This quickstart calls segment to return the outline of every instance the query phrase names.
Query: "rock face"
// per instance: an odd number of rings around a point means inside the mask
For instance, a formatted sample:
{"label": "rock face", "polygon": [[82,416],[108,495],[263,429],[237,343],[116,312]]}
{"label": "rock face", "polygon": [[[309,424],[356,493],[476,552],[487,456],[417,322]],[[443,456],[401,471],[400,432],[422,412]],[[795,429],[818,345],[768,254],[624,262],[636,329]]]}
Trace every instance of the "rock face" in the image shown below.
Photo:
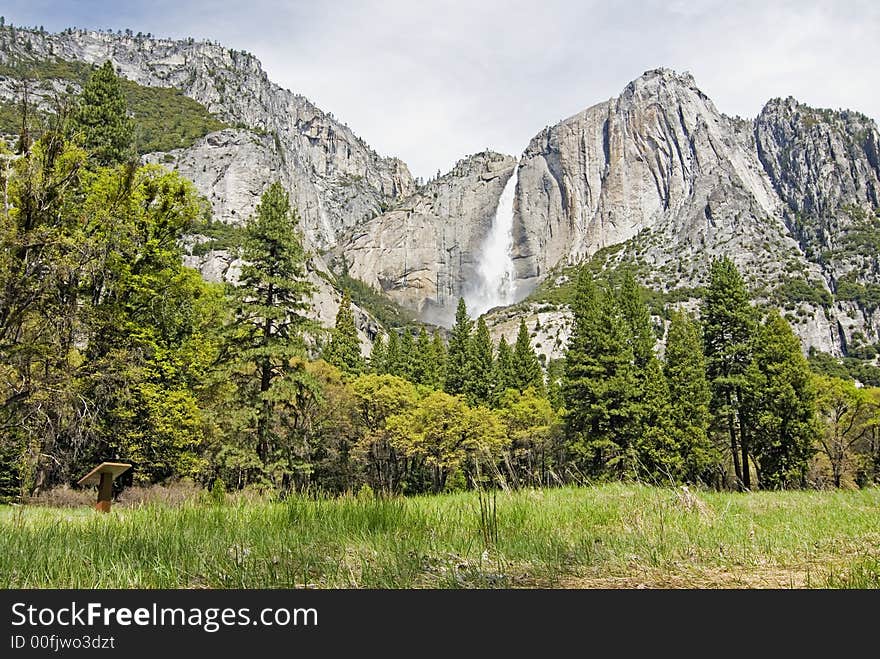
{"label": "rock face", "polygon": [[[487,151],[462,160],[451,172],[417,189],[404,162],[379,156],[344,125],[303,98],[270,82],[255,57],[211,43],[71,30],[58,34],[0,28],[0,61],[58,58],[96,63],[110,59],[122,75],[143,85],[176,87],[234,127],[208,135],[190,148],[144,158],[183,172],[210,201],[215,219],[238,224],[252,213],[265,187],[276,178],[284,184],[299,212],[306,245],[315,252],[314,269],[326,271],[326,262],[364,281],[430,321],[448,325],[457,300],[473,283],[501,193],[518,163],[514,206],[513,255],[518,293],[528,291],[560,266],[600,257],[609,268],[624,261],[634,265],[642,282],[657,290],[689,289],[704,284],[710,259],[724,254],[732,257],[758,296],[783,306],[805,346],[839,354],[880,340],[880,138],[875,121],[852,111],[813,110],[790,98],[771,100],[753,122],[721,115],[690,75],[662,69],[647,71],[618,95],[536,134],[519,160]],[[211,252],[192,261],[210,278],[234,278],[237,266],[224,254]],[[57,81],[45,81],[35,101],[47,107],[51,93],[63,91]],[[554,319],[535,317],[539,327],[565,332],[564,309]],[[0,75],[0,100],[13,97],[16,86]],[[330,302],[318,315],[330,324],[335,310]],[[319,278],[327,300],[335,295],[325,278]],[[507,332],[503,313],[496,314],[499,330]],[[541,339],[556,345],[556,334]]]}
{"label": "rock face", "polygon": [[[271,137],[240,129],[227,129],[210,134],[188,149],[146,155],[143,160],[172,167],[194,183],[197,189],[211,203],[213,219],[230,224],[242,224],[254,210],[264,190],[265,182],[279,179],[283,176],[284,164],[282,156]],[[317,203],[313,194],[313,206]]]}
{"label": "rock face", "polygon": [[[643,282],[655,289],[667,290],[702,285],[711,259],[726,254],[735,261],[753,289],[771,298],[793,280],[830,302],[840,276],[850,272],[860,286],[877,284],[876,257],[867,264],[828,267],[820,252],[844,238],[851,226],[869,224],[878,202],[876,124],[859,114],[812,111],[792,101],[771,101],[754,123],[722,116],[689,76],[658,68],[630,83],[619,97],[594,106],[544,131],[533,139],[522,158],[516,198],[515,243],[517,271],[525,286],[543,279],[551,267],[577,262],[602,250],[608,264],[624,261],[634,263]],[[806,345],[837,354],[845,349],[852,332],[862,332],[870,343],[878,339],[873,309],[842,301],[821,305],[806,297],[791,300],[792,321]]]}
{"label": "rock face", "polygon": [[875,208],[880,206],[880,138],[874,121],[856,112],[846,111],[817,110],[804,105],[790,97],[786,99],[774,99],[767,103],[755,121],[755,131],[757,151],[763,165],[781,199],[785,203],[787,217],[813,218],[815,226],[802,226],[800,233],[807,246],[829,246],[847,227],[834,224],[834,218],[845,205]]}
{"label": "rock face", "polygon": [[[769,101],[754,123],[757,153],[783,204],[783,218],[807,259],[817,265],[837,300],[828,315],[836,326],[837,347],[843,351],[880,341],[880,314],[877,310],[880,299],[880,265],[877,260],[880,249],[880,137],[875,121],[857,112],[812,109],[790,98]],[[825,315],[816,315],[817,325]]]}
{"label": "rock face", "polygon": [[[783,217],[808,258],[821,266],[829,281],[833,282],[851,273],[857,278],[877,275],[876,254],[877,241],[869,234],[878,228],[872,213],[880,204],[880,135],[874,122],[863,115],[850,111],[815,110],[790,98],[770,100],[754,123],[758,154],[784,205]],[[852,245],[853,241],[860,238],[868,242]]]}
{"label": "rock face", "polygon": [[[58,34],[0,28],[0,62],[18,58],[75,60],[99,65],[109,59],[123,76],[145,86],[175,87],[230,124],[245,127],[261,145],[255,164],[259,172],[272,174],[284,184],[301,215],[307,244],[320,249],[335,245],[337,233],[379,213],[396,200],[412,193],[415,187],[406,165],[396,158],[382,158],[348,128],[304,98],[270,82],[257,59],[248,53],[192,40],[179,41],[72,29]],[[217,178],[222,178],[222,188],[231,196],[230,207],[239,219],[247,206],[251,212],[263,190],[273,181],[265,178],[255,190],[256,175],[237,165],[255,153],[251,148],[235,157],[230,155],[230,148],[248,141],[241,130],[236,135],[226,135],[216,144],[201,143],[179,156],[182,163],[204,163],[204,156],[222,155],[216,164],[210,160],[204,176],[196,181],[200,191],[210,196]]]}
{"label": "rock face", "polygon": [[573,315],[567,307],[556,308],[552,305],[529,303],[491,312],[487,321],[489,331],[493,341],[497,344],[503,336],[508,344],[514,346],[519,330],[520,319],[524,320],[529,331],[531,344],[544,367],[552,360],[563,357],[573,327]]}
{"label": "rock face", "polygon": [[[742,258],[767,261],[759,244],[769,237],[775,250],[796,251],[796,242],[786,238],[780,215],[781,205],[747,139],[739,135],[735,121],[721,115],[689,76],[661,69],[649,72],[626,87],[620,97],[592,107],[535,136],[524,154],[520,172],[517,198],[519,212],[518,271],[521,278],[538,278],[559,262],[575,263],[605,247],[628,241],[642,232],[655,232],[675,241],[678,256],[682,245],[690,252],[722,244]],[[655,249],[649,260],[659,262],[666,255]]]}
{"label": "rock face", "polygon": [[475,279],[483,241],[489,232],[504,185],[512,175],[516,162],[513,157],[485,151],[460,161],[451,172],[431,182],[400,203],[397,208],[359,226],[339,250],[338,258],[345,258],[349,274],[388,294],[399,303],[418,312],[424,320],[447,325],[453,316],[458,299]]}

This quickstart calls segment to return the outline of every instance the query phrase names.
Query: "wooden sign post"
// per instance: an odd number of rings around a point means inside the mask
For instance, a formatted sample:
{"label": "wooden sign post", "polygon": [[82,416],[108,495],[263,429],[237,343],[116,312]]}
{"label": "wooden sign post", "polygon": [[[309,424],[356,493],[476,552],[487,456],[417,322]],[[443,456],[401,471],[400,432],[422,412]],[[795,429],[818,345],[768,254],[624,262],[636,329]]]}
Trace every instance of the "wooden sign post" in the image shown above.
{"label": "wooden sign post", "polygon": [[120,475],[129,469],[132,465],[124,463],[103,462],[92,470],[77,482],[80,485],[99,485],[96,510],[100,512],[109,512],[111,507],[112,489],[113,480]]}

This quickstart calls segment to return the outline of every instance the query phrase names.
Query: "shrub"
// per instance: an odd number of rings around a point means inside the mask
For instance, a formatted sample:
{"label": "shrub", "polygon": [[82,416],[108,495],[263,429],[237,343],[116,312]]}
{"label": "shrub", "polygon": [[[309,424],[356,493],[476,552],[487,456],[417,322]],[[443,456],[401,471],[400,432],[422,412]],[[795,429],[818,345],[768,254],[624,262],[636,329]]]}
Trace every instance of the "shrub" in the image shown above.
{"label": "shrub", "polygon": [[96,500],[96,495],[93,488],[85,489],[73,489],[65,484],[40,493],[26,499],[26,503],[33,505],[62,508],[89,507],[94,507]]}
{"label": "shrub", "polygon": [[144,486],[134,486],[124,489],[118,497],[119,504],[125,507],[135,507],[152,504],[159,504],[171,506],[177,506],[185,503],[198,501],[204,494],[204,490],[190,481],[175,481],[169,483]]}

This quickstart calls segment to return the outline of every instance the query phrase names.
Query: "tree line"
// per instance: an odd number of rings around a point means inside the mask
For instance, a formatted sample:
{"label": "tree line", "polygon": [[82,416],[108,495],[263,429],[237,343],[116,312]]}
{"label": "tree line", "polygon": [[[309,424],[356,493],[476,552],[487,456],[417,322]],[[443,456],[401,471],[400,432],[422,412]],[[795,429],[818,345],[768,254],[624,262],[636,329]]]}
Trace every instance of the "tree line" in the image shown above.
{"label": "tree line", "polygon": [[628,478],[659,484],[688,483],[742,490],[873,483],[880,467],[880,396],[878,390],[812,374],[789,325],[778,312],[755,306],[731,260],[714,260],[698,316],[675,309],[667,322],[650,315],[643,291],[630,271],[598,280],[584,267],[578,273],[572,328],[564,359],[542,366],[523,318],[514,342],[493,342],[484,318],[472,321],[461,299],[448,338],[424,328],[386,331],[365,355],[348,296],[343,297],[333,330],[327,332],[310,319],[311,286],[296,213],[280,183],[270,183],[231,248],[243,263],[238,284],[210,284],[182,263],[182,240],[210,211],[187,180],[157,166],[140,166],[133,149],[131,121],[112,65],[97,69],[80,95],[58,111],[39,139],[31,141],[25,122],[15,154],[4,153],[0,270],[0,495],[10,499],[72,482],[100,460],[117,459],[135,463],[130,477],[146,483],[188,478],[204,485],[282,493],[306,488],[336,493],[364,488],[393,493],[420,493],[481,486],[523,487]]}

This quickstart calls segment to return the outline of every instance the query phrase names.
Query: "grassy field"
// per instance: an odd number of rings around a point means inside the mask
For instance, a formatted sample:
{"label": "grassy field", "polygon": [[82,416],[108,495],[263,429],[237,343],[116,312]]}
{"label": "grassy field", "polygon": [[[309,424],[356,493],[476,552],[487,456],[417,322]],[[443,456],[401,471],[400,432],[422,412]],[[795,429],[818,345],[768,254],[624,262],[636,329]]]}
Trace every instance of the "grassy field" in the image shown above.
{"label": "grassy field", "polygon": [[491,494],[466,493],[403,499],[346,498],[334,500],[293,499],[280,503],[121,507],[104,516],[87,509],[0,507],[0,587],[179,588],[353,587],[358,588],[621,587],[880,588],[880,490],[735,494],[652,488],[632,485],[607,485],[589,488],[570,488]]}

